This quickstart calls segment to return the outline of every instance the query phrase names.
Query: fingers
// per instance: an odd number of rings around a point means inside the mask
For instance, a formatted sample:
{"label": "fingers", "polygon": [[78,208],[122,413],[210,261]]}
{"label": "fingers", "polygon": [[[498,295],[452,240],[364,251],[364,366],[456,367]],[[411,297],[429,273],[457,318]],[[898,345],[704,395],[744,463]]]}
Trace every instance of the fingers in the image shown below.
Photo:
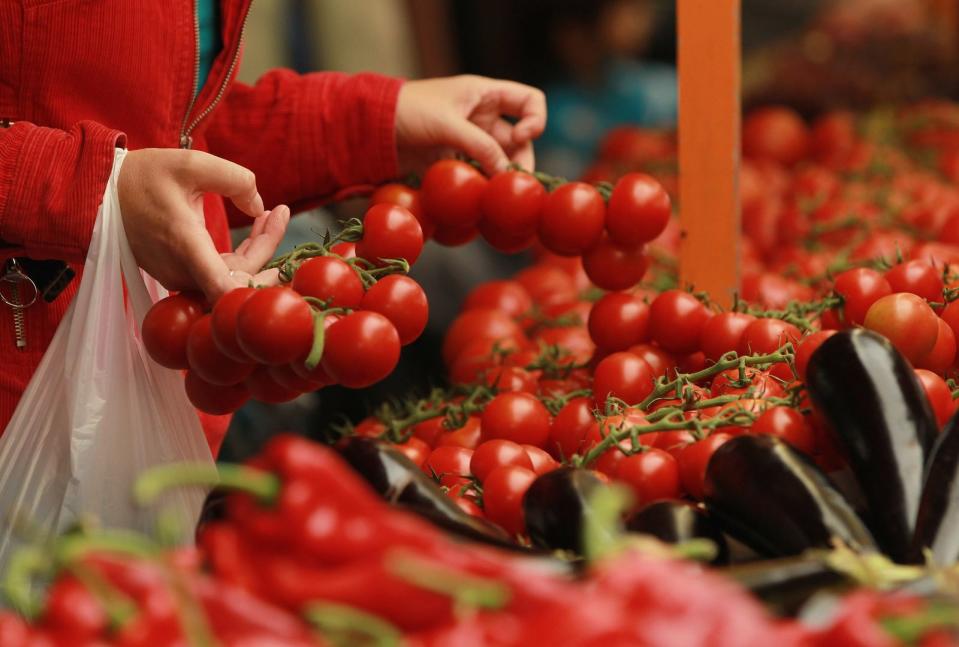
{"label": "fingers", "polygon": [[230,270],[215,248],[211,238],[202,225],[195,228],[183,229],[182,238],[179,242],[179,248],[184,252],[180,260],[198,287],[212,304],[222,295],[237,285],[230,275]]}
{"label": "fingers", "polygon": [[516,149],[511,156],[511,160],[520,167],[520,168],[531,172],[535,170],[535,160],[534,151],[532,143],[528,141],[524,144]]}
{"label": "fingers", "polygon": [[269,214],[258,219],[251,234],[237,249],[232,255],[228,255],[227,263],[231,269],[244,271],[250,274],[256,273],[271,259],[285,234],[291,211],[284,204],[272,210]]}
{"label": "fingers", "polygon": [[545,94],[536,88],[512,81],[492,80],[489,92],[497,102],[500,110],[504,114],[519,118],[512,131],[513,143],[520,144],[532,140],[539,136],[545,128],[547,111]]}
{"label": "fingers", "polygon": [[205,192],[213,192],[229,198],[240,210],[254,218],[264,215],[264,204],[257,190],[255,176],[252,172],[241,166],[209,154],[193,150],[183,171],[195,189]]}
{"label": "fingers", "polygon": [[449,143],[462,151],[480,163],[486,173],[490,174],[503,170],[508,166],[509,160],[503,149],[494,137],[476,124],[460,117],[455,117],[446,125],[449,129],[448,137]]}

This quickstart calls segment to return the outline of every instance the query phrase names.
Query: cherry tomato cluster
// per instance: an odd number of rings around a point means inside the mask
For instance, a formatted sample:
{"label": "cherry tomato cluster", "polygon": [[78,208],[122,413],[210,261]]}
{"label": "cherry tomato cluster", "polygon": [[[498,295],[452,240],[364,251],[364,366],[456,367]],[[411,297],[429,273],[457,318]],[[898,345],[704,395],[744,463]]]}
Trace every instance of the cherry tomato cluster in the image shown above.
{"label": "cherry tomato cluster", "polygon": [[354,223],[326,244],[307,244],[273,262],[285,283],[268,287],[244,287],[231,290],[210,307],[196,294],[175,294],[156,303],[144,319],[142,330],[144,344],[153,359],[167,368],[185,370],[185,390],[191,402],[201,411],[216,415],[234,412],[250,398],[269,403],[282,403],[332,384],[361,389],[385,378],[397,365],[401,346],[413,342],[424,330],[428,317],[428,300],[420,285],[402,272],[417,260],[424,242],[419,222],[405,207],[375,203],[365,214],[362,225]]}
{"label": "cherry tomato cluster", "polygon": [[488,179],[468,163],[456,160],[442,160],[432,165],[425,173],[419,191],[400,185],[386,185],[373,194],[373,201],[402,205],[413,210],[428,235],[441,244],[452,246],[464,244],[480,235],[494,248],[505,253],[515,253],[528,249],[538,243],[551,252],[566,257],[582,257],[585,270],[592,282],[605,289],[626,289],[640,281],[648,268],[644,245],[659,236],[669,223],[671,211],[670,197],[658,181],[644,173],[628,173],[615,183],[596,186],[580,181],[566,182],[558,178],[509,169]]}

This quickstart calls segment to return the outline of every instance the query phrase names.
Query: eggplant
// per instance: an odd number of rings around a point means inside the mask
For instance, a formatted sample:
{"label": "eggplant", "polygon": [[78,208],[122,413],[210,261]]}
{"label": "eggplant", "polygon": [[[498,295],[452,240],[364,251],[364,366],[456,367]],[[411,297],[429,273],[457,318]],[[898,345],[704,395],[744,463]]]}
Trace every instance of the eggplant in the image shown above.
{"label": "eggplant", "polygon": [[570,467],[562,467],[537,477],[524,496],[523,505],[527,532],[535,545],[551,550],[567,550],[582,556],[584,550],[585,527],[591,511],[591,498],[598,490],[607,486],[589,470]]}
{"label": "eggplant", "polygon": [[925,477],[913,541],[912,561],[920,562],[923,558],[923,548],[931,549],[935,563],[946,567],[959,561],[959,414],[955,414],[948,422],[937,441]]}
{"label": "eggplant", "polygon": [[717,552],[712,564],[726,564],[729,560],[729,549],[723,533],[697,506],[681,501],[664,500],[647,505],[626,520],[626,531],[651,535],[666,543],[679,543],[693,539],[708,539],[716,546]]}
{"label": "eggplant", "polygon": [[373,438],[354,436],[337,443],[336,448],[348,463],[388,502],[413,512],[452,533],[467,539],[524,552],[530,551],[513,541],[505,531],[488,521],[471,516],[459,508],[428,475],[423,472],[403,454],[387,443]]}
{"label": "eggplant", "polygon": [[842,574],[829,567],[824,561],[813,557],[801,556],[758,561],[726,567],[719,570],[722,574],[735,580],[754,594],[775,612],[781,615],[792,616],[799,612],[807,601],[814,596],[825,591],[834,592],[854,587],[855,583]]}
{"label": "eggplant", "polygon": [[763,556],[794,556],[810,548],[831,548],[833,539],[839,539],[855,550],[875,550],[875,543],[869,531],[846,500],[814,463],[787,443],[770,436],[737,436],[716,449],[707,467],[705,486],[705,502],[708,513],[718,520],[722,529]]}
{"label": "eggplant", "polygon": [[866,501],[870,526],[882,550],[896,561],[908,561],[922,491],[924,470],[938,431],[933,413],[911,366],[885,338],[865,329],[838,332],[828,339],[813,353],[807,368],[807,386],[811,400],[822,415],[840,445]]}

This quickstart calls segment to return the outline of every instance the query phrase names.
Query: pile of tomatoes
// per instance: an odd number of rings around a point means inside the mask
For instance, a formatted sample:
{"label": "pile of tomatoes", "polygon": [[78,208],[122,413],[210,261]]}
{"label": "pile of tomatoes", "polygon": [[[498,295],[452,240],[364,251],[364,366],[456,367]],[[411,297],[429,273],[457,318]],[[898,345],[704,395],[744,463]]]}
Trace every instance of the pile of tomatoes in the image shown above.
{"label": "pile of tomatoes", "polygon": [[[959,259],[959,193],[949,185],[951,164],[959,148],[935,149],[933,168],[921,163],[940,139],[929,135],[930,123],[959,132],[957,108],[922,104],[883,117],[828,113],[810,127],[786,107],[763,108],[745,118],[743,184],[744,284],[734,308],[723,311],[705,295],[677,287],[671,256],[682,238],[675,219],[644,216],[650,227],[642,241],[657,260],[635,278],[604,245],[623,245],[614,209],[616,194],[676,195],[674,137],[667,133],[618,128],[601,147],[602,158],[587,174],[601,193],[609,193],[604,228],[593,247],[566,245],[554,224],[576,221],[577,241],[591,240],[588,211],[569,210],[564,222],[549,205],[583,183],[561,184],[537,204],[538,226],[522,229],[490,217],[494,204],[523,223],[522,194],[541,194],[532,177],[515,170],[484,181],[469,166],[449,161],[430,169],[417,196],[423,205],[436,204],[436,186],[463,188],[475,182],[476,201],[451,198],[439,230],[468,222],[494,246],[507,252],[532,245],[537,261],[512,279],[477,285],[447,332],[442,351],[453,387],[397,409],[388,408],[356,425],[355,434],[387,437],[444,487],[461,508],[523,535],[522,496],[537,476],[564,464],[590,467],[603,479],[628,485],[636,508],[662,499],[701,498],[706,464],[724,441],[741,434],[771,434],[787,441],[831,472],[844,464],[802,386],[808,357],[836,330],[859,326],[881,333],[912,363],[941,427],[955,411],[956,337],[959,332],[959,274],[950,269]],[[508,186],[510,198],[487,196]],[[613,271],[597,271],[598,257]],[[650,213],[636,201],[633,213]]]}

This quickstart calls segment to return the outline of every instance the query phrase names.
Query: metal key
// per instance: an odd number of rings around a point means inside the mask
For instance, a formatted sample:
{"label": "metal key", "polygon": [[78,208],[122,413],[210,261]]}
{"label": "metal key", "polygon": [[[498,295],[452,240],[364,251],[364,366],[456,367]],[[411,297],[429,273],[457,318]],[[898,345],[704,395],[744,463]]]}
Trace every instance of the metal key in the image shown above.
{"label": "metal key", "polygon": [[22,350],[26,348],[25,324],[23,310],[36,302],[39,292],[36,284],[22,269],[16,259],[10,258],[7,263],[0,281],[0,300],[12,309],[17,350]]}

